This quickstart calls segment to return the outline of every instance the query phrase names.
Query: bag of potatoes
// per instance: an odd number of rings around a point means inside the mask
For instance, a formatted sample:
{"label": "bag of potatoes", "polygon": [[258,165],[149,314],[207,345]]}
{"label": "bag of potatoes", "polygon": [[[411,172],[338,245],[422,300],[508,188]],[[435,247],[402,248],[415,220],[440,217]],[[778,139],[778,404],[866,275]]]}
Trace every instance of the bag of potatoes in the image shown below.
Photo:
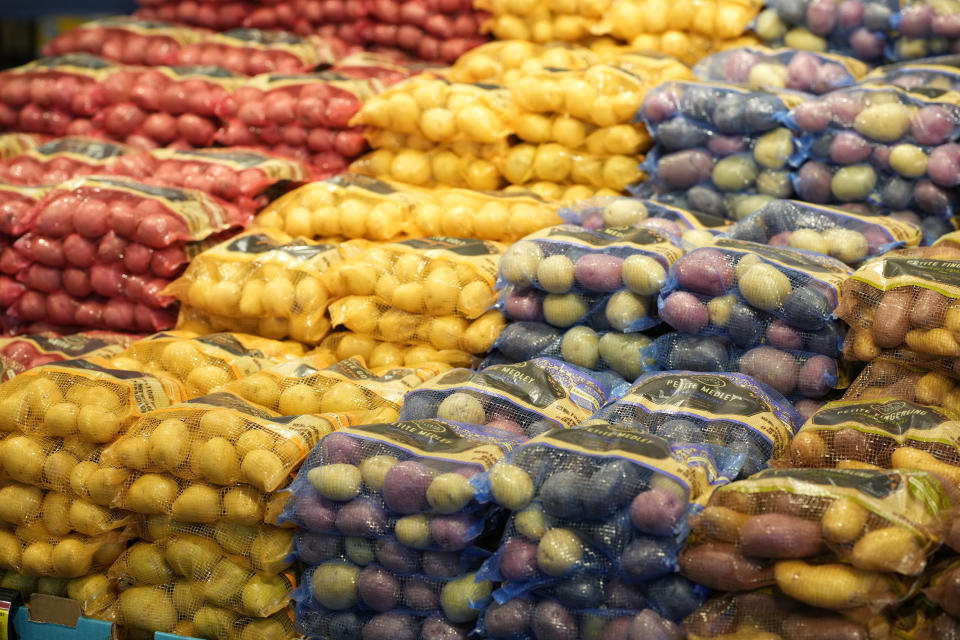
{"label": "bag of potatoes", "polygon": [[435,418],[476,425],[482,425],[533,437],[549,429],[574,427],[603,405],[613,390],[587,372],[563,362],[545,357],[514,364],[494,365],[475,372],[467,369],[455,369],[436,377],[406,394],[401,412],[401,419],[410,420]]}
{"label": "bag of potatoes", "polygon": [[201,396],[218,387],[272,365],[275,359],[283,359],[286,344],[258,337],[240,334],[222,333],[199,336],[177,331],[155,334],[134,343],[110,361],[116,366],[134,368],[139,371],[171,377],[180,380],[187,390],[189,397]]}
{"label": "bag of potatoes", "polygon": [[440,237],[430,237],[376,245],[349,242],[339,245],[343,260],[326,271],[322,278],[334,297],[374,295],[379,301],[409,313],[436,316],[461,315],[468,319],[475,319],[492,307],[496,299],[494,288],[498,262],[506,247],[498,243],[481,240]]}
{"label": "bag of potatoes", "polygon": [[350,331],[338,331],[332,333],[321,342],[320,346],[309,354],[311,358],[319,358],[332,364],[353,357],[361,357],[371,370],[378,370],[390,367],[411,367],[416,368],[426,365],[442,364],[457,367],[472,367],[479,361],[475,356],[461,350],[438,350],[426,344],[401,344],[377,340],[371,337],[354,333]]}
{"label": "bag of potatoes", "polygon": [[110,498],[114,506],[144,515],[162,514],[180,521],[205,524],[221,522],[255,525],[266,523],[277,524],[276,517],[289,499],[289,494],[281,490],[268,495],[249,485],[239,483],[231,487],[223,487],[197,481],[188,481],[163,473],[143,473],[115,467],[102,466],[98,471],[118,480],[113,486],[114,491]]}
{"label": "bag of potatoes", "polygon": [[919,354],[956,360],[960,355],[960,263],[952,259],[937,259],[933,257],[940,248],[934,247],[928,249],[908,250],[888,254],[865,264],[843,284],[841,301],[836,314],[858,331],[847,341],[853,344],[848,355],[856,359],[871,360],[879,355],[880,350],[903,349]]}
{"label": "bag of potatoes", "polygon": [[334,327],[342,325],[348,330],[380,340],[404,344],[411,343],[425,343],[438,350],[455,350],[478,354],[488,351],[507,322],[500,312],[491,309],[471,321],[457,315],[433,316],[409,313],[383,303],[374,296],[348,296],[331,302],[329,309],[331,321]]}
{"label": "bag of potatoes", "polygon": [[318,244],[305,240],[295,240],[280,232],[265,229],[246,233],[219,245],[195,257],[182,277],[170,285],[167,292],[193,307],[216,316],[240,318],[259,318],[258,325],[270,330],[265,336],[277,338],[287,336],[306,342],[318,342],[329,329],[324,313],[329,294],[319,279],[320,274],[340,260],[335,245]]}
{"label": "bag of potatoes", "polygon": [[[705,509],[690,520],[701,544],[687,549],[680,560],[681,572],[694,581],[719,590],[742,590],[775,584],[788,596],[811,605],[836,610],[890,602],[905,595],[905,583],[894,576],[920,576],[927,565],[927,558],[943,543],[950,502],[943,484],[934,474],[913,470],[833,469],[768,469],[748,478],[715,489]],[[735,568],[721,572],[715,571],[720,565]],[[835,564],[807,564],[815,559]]]}
{"label": "bag of potatoes", "polygon": [[416,368],[392,368],[373,371],[365,367],[361,358],[354,356],[325,367],[326,358],[309,357],[281,364],[225,386],[222,391],[233,393],[245,399],[283,415],[317,414],[377,411],[377,421],[388,422],[397,418],[397,412],[403,399],[403,394],[450,367],[440,363],[428,363]]}
{"label": "bag of potatoes", "polygon": [[[201,480],[215,485],[230,487],[242,481],[264,492],[274,491],[284,483],[290,473],[323,435],[343,426],[361,421],[361,415],[344,413],[317,415],[280,415],[268,409],[248,403],[234,394],[221,391],[145,415],[123,436],[108,446],[100,455],[100,464],[154,473],[166,472],[184,480]],[[305,389],[298,389],[293,393],[298,396]],[[309,386],[306,391],[316,393]]]}
{"label": "bag of potatoes", "polygon": [[816,94],[823,94],[855,84],[867,72],[868,66],[855,58],[822,52],[804,51],[789,48],[769,49],[761,47],[745,47],[718,52],[703,59],[693,67],[694,74],[701,80],[745,85],[754,90],[768,88],[791,89]]}
{"label": "bag of potatoes", "polygon": [[108,567],[124,552],[128,538],[120,532],[114,531],[98,536],[90,537],[77,534],[58,535],[50,534],[39,520],[32,525],[4,528],[0,528],[0,567],[32,576],[48,576],[62,578],[77,578]]}
{"label": "bag of potatoes", "polygon": [[787,454],[790,462],[797,467],[878,468],[897,468],[918,469],[938,474],[960,484],[960,413],[942,406],[931,406],[889,397],[829,402],[811,416],[791,441]]}
{"label": "bag of potatoes", "polygon": [[538,44],[522,40],[488,42],[472,49],[458,58],[446,72],[447,77],[456,82],[497,84],[510,87],[513,82],[522,78],[528,73],[545,69],[584,69],[600,61],[600,56],[586,47],[558,42],[546,44]]}
{"label": "bag of potatoes", "polygon": [[325,180],[309,183],[275,200],[259,214],[255,222],[258,228],[276,229],[295,237],[312,238],[332,238],[340,236],[348,238],[365,238],[373,240],[390,240],[406,232],[412,208],[419,200],[416,190],[365,176],[348,173]]}
{"label": "bag of potatoes", "polygon": [[662,230],[681,240],[685,248],[691,249],[710,244],[716,235],[725,231],[731,225],[727,219],[696,211],[692,211],[651,200],[623,197],[594,197],[560,209],[560,215],[567,223],[580,225],[591,230],[601,230],[606,227],[630,227]]}
{"label": "bag of potatoes", "polygon": [[53,333],[34,334],[0,339],[0,380],[7,380],[28,369],[45,364],[68,359],[97,356],[108,358],[114,356],[135,340],[136,336],[103,331],[95,331],[60,336]]}
{"label": "bag of potatoes", "polygon": [[85,441],[76,436],[65,438],[49,438],[22,434],[18,432],[12,432],[0,441],[0,467],[2,467],[4,482],[15,481],[39,488],[77,495],[71,485],[74,480],[73,474],[78,464],[83,464],[82,471],[92,466],[96,469],[96,463],[88,461],[94,460],[102,449],[102,445]]}
{"label": "bag of potatoes", "polygon": [[94,537],[116,531],[129,538],[139,534],[139,529],[133,515],[121,510],[106,508],[68,494],[54,491],[43,491],[38,488],[25,485],[9,484],[0,489],[0,500],[4,501],[0,513],[0,519],[16,526],[30,527],[35,524],[55,536],[64,536],[73,533]]}
{"label": "bag of potatoes", "polygon": [[367,100],[360,111],[352,120],[352,125],[365,125],[368,134],[383,130],[406,134],[413,134],[433,144],[442,144],[464,141],[486,144],[504,142],[512,132],[508,122],[511,99],[509,92],[498,86],[454,82],[425,72],[395,85],[386,91]]}
{"label": "bag of potatoes", "polygon": [[[223,522],[203,524],[180,522],[165,515],[150,515],[143,519],[143,540],[155,543],[165,543],[161,546],[166,553],[172,551],[165,540],[185,536],[192,540],[198,537],[214,541],[219,545],[225,555],[237,563],[263,574],[276,574],[288,569],[293,563],[293,551],[294,529],[277,527],[264,524],[251,525]],[[210,545],[203,544],[205,549]]]}
{"label": "bag of potatoes", "polygon": [[211,639],[232,638],[254,638],[260,640],[287,640],[296,636],[293,623],[288,612],[281,610],[268,617],[254,618],[244,616],[234,611],[206,603],[203,598],[204,586],[187,581],[177,581],[161,585],[151,586],[135,586],[127,589],[120,594],[116,622],[126,627],[137,640],[148,640],[156,631]]}
{"label": "bag of potatoes", "polygon": [[617,196],[618,193],[605,187],[597,188],[585,185],[564,185],[546,181],[537,181],[519,185],[509,185],[504,188],[504,193],[528,192],[546,200],[570,204],[579,202],[592,197],[608,197]]}
{"label": "bag of potatoes", "polygon": [[141,416],[152,410],[169,406],[185,400],[187,393],[182,383],[172,376],[111,368],[110,361],[98,358],[63,361],[34,368],[0,385],[0,429],[7,431],[19,430],[27,434],[50,437],[77,437],[82,440],[95,443],[110,442]]}

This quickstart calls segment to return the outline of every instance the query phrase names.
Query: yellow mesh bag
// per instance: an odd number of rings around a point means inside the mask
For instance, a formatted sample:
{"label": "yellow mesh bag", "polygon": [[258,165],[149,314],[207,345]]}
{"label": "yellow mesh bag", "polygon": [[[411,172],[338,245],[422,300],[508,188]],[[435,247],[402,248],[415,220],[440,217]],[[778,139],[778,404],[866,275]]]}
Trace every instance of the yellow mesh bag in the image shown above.
{"label": "yellow mesh bag", "polygon": [[252,318],[273,323],[277,327],[265,335],[272,337],[289,337],[306,342],[317,342],[330,329],[324,314],[329,295],[319,279],[320,275],[340,258],[333,244],[318,244],[304,240],[295,240],[277,230],[265,229],[248,232],[218,245],[194,258],[183,275],[165,290],[166,294],[174,296],[194,308],[216,316],[239,319]]}
{"label": "yellow mesh bag", "polygon": [[7,431],[19,430],[26,434],[55,437],[76,437],[87,442],[102,443],[111,441],[137,419],[151,410],[168,406],[186,399],[187,393],[180,381],[172,377],[127,370],[112,369],[110,361],[98,358],[65,361],[34,368],[0,385],[0,430]]}
{"label": "yellow mesh bag", "polygon": [[362,358],[372,370],[378,371],[392,367],[415,367],[432,366],[438,363],[452,367],[471,367],[477,365],[479,361],[475,356],[460,350],[438,350],[426,344],[401,344],[379,340],[349,331],[337,331],[328,336],[315,351],[311,352],[310,357],[321,357],[335,362],[354,357]]}
{"label": "yellow mesh bag", "polygon": [[487,43],[473,49],[458,58],[446,73],[451,80],[459,82],[481,82],[507,85],[529,73],[539,71],[545,68],[560,69],[583,69],[600,61],[600,55],[586,47],[574,46],[564,43],[552,43],[541,45],[529,41],[519,40],[504,41],[500,40]]}
{"label": "yellow mesh bag", "polygon": [[52,535],[39,521],[30,525],[0,529],[0,567],[27,575],[66,578],[78,578],[86,575],[97,569],[106,569],[125,551],[127,538],[115,531],[101,536],[92,537],[73,534],[62,536]]}

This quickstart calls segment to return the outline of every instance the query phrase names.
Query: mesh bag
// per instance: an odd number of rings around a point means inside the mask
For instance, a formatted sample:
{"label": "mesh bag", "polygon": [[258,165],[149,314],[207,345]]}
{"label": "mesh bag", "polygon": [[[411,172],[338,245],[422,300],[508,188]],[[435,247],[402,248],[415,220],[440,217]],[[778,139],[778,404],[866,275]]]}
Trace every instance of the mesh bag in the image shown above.
{"label": "mesh bag", "polygon": [[331,265],[340,261],[335,245],[293,239],[281,232],[266,229],[248,232],[198,255],[181,278],[170,285],[165,292],[185,302],[192,308],[215,316],[240,319],[257,318],[259,324],[273,324],[272,330],[262,335],[276,338],[288,336],[311,344],[319,342],[330,328],[325,312],[329,294],[320,277]]}
{"label": "mesh bag", "polygon": [[52,535],[41,523],[0,530],[0,567],[27,575],[66,578],[79,578],[99,569],[106,569],[126,548],[126,539],[118,532],[92,537],[70,534],[62,536]]}
{"label": "mesh bag", "polygon": [[[149,557],[159,551],[164,558],[168,555],[177,567],[176,560],[189,559],[190,554],[177,555],[178,551],[173,550],[171,540],[180,539],[199,545],[204,550],[212,547],[208,541],[214,541],[231,561],[263,575],[277,574],[290,568],[294,561],[293,546],[295,531],[289,528],[280,528],[264,524],[248,525],[233,523],[200,524],[179,522],[165,515],[152,515],[143,517],[141,545],[148,542],[153,544],[144,554]],[[134,562],[132,566],[129,550],[125,557],[127,561],[125,570],[129,573],[129,582],[143,584],[157,584],[157,579],[145,579],[153,562]],[[180,575],[190,578],[194,576],[193,571],[180,571]],[[110,571],[116,574],[122,566],[118,561]],[[168,575],[164,569],[160,574]],[[199,538],[208,542],[198,542]],[[137,577],[142,573],[144,577]]]}
{"label": "mesh bag", "polygon": [[511,104],[509,92],[498,86],[451,82],[443,78],[424,73],[402,82],[365,102],[357,115],[351,122],[357,125],[366,125],[373,135],[379,130],[416,135],[435,144],[442,144],[460,141],[478,142],[483,144],[504,143],[511,132],[508,120]]}
{"label": "mesh bag", "polygon": [[897,468],[920,469],[956,481],[960,464],[960,414],[945,408],[922,405],[893,398],[830,402],[813,414],[791,441],[786,459],[797,467],[830,467],[869,466],[879,468]]}
{"label": "mesh bag", "polygon": [[333,363],[356,356],[360,356],[371,369],[397,366],[416,367],[431,363],[440,363],[458,367],[468,367],[476,365],[477,357],[460,350],[438,350],[426,344],[411,345],[380,341],[365,335],[356,334],[348,331],[339,331],[329,335],[311,355],[319,355]]}
{"label": "mesh bag", "polygon": [[[681,572],[692,580],[720,590],[745,590],[776,584],[789,598],[832,610],[887,604],[905,596],[911,582],[900,577],[922,574],[929,554],[942,542],[949,505],[944,488],[934,475],[920,471],[825,469],[771,469],[715,490],[706,508],[692,520],[693,530],[703,544],[687,548],[680,560]],[[828,564],[817,564],[814,558],[825,555]],[[851,564],[829,564],[833,558],[847,562]]]}
{"label": "mesh bag", "polygon": [[406,394],[401,411],[401,419],[418,419],[435,418],[491,427],[533,436],[549,429],[574,427],[603,405],[610,393],[615,391],[583,370],[565,363],[547,358],[538,358],[515,364],[495,365],[476,372],[465,369],[455,369],[433,379]]}
{"label": "mesh bag", "polygon": [[230,487],[242,481],[261,491],[270,492],[280,488],[307,453],[323,436],[339,427],[363,421],[363,417],[353,414],[296,415],[282,416],[247,403],[231,393],[218,392],[161,410],[152,411],[135,423],[126,434],[105,449],[99,458],[102,464],[155,473],[165,472],[186,480],[202,480],[214,485]]}
{"label": "mesh bag", "polygon": [[135,342],[113,358],[113,365],[130,367],[143,372],[177,379],[184,385],[190,398],[204,395],[215,388],[244,377],[271,365],[274,361],[283,359],[284,343],[248,335],[222,333],[196,337],[186,332],[163,332]]}
{"label": "mesh bag", "polygon": [[153,410],[169,406],[185,399],[186,393],[179,381],[170,377],[108,368],[110,362],[102,359],[64,361],[32,369],[0,385],[1,424],[4,431],[19,430],[30,435],[74,438],[93,443],[110,442],[141,416]]}
{"label": "mesh bag", "polygon": [[585,321],[592,315],[603,318],[610,328],[620,331],[635,331],[648,328],[658,321],[648,313],[652,297],[658,294],[666,279],[666,270],[684,253],[668,233],[653,229],[613,228],[591,231],[572,225],[561,225],[538,232],[511,246],[501,259],[498,286],[507,287],[501,297],[502,308],[513,318],[526,321],[544,320],[554,326],[565,327]]}
{"label": "mesh bag", "polygon": [[843,400],[871,400],[887,398],[896,399],[923,405],[940,406],[952,411],[960,411],[960,394],[954,393],[957,381],[941,372],[932,371],[907,364],[899,360],[891,360],[884,355],[868,363],[844,394]]}
{"label": "mesh bag", "polygon": [[865,83],[889,84],[901,87],[908,90],[924,87],[947,90],[955,90],[960,89],[960,74],[958,74],[958,56],[939,56],[925,60],[913,62],[906,62],[878,67],[867,74],[864,78]]}
{"label": "mesh bag", "polygon": [[[49,187],[27,187],[0,181],[0,232],[13,236],[18,236],[27,231],[30,227],[33,209],[38,201],[49,191]],[[9,261],[17,257],[8,255],[9,247],[3,252],[0,270],[11,274]],[[16,275],[16,271],[12,271],[13,275]]]}
{"label": "mesh bag", "polygon": [[680,239],[686,249],[690,249],[710,244],[715,235],[724,231],[730,224],[726,219],[695,211],[691,211],[657,202],[632,198],[616,197],[597,197],[563,208],[560,214],[566,223],[580,225],[592,230],[599,230],[609,227],[630,227],[662,230]]}
{"label": "mesh bag", "polygon": [[510,362],[519,362],[536,358],[554,358],[587,369],[598,371],[611,369],[628,381],[634,381],[652,363],[651,359],[644,355],[643,350],[650,345],[650,338],[638,333],[625,334],[613,331],[599,332],[585,326],[576,327],[563,331],[542,323],[530,322],[512,322],[502,331],[494,345],[497,352]]}
{"label": "mesh bag", "polygon": [[349,296],[332,301],[329,306],[330,319],[334,327],[342,326],[350,331],[369,336],[375,339],[402,344],[423,343],[439,350],[455,350],[478,354],[488,352],[507,321],[497,310],[491,310],[471,321],[457,315],[435,316],[409,313],[383,303],[374,296]]}
{"label": "mesh bag", "polygon": [[[81,441],[78,437],[65,438],[44,438],[11,433],[0,442],[0,463],[3,469],[4,482],[14,481],[45,489],[76,495],[73,483],[86,484],[86,476],[96,469],[96,464],[88,459],[94,460],[100,447],[95,444]],[[99,483],[94,489],[95,495],[100,496],[105,483]],[[95,501],[102,506],[109,506],[111,493],[106,499]],[[89,493],[84,492],[82,497],[89,497]]]}
{"label": "mesh bag", "polygon": [[[351,638],[364,637],[373,640],[441,640],[466,638],[471,630],[471,625],[462,620],[456,623],[439,612],[432,615],[416,615],[413,611],[396,610],[379,613],[372,611],[341,611],[326,609],[310,601],[300,601],[296,608],[296,623],[298,632],[309,636],[329,638],[333,640],[347,640]],[[477,612],[471,609],[471,613],[475,616]]]}
{"label": "mesh bag", "polygon": [[881,255],[890,250],[920,245],[923,239],[923,232],[916,225],[890,217],[860,215],[849,211],[791,200],[775,200],[765,204],[752,214],[733,224],[725,233],[728,237],[765,244],[785,246],[817,252],[833,257],[849,265],[856,266],[869,258]]}
{"label": "mesh bag", "polygon": [[960,616],[960,608],[957,597],[956,586],[959,566],[957,558],[945,560],[932,569],[929,581],[924,591],[924,595],[940,607],[948,614],[956,618]]}
{"label": "mesh bag", "polygon": [[109,60],[129,65],[142,64],[152,66],[178,64],[178,55],[182,48],[208,37],[205,31],[183,27],[172,23],[138,20],[124,16],[113,16],[87,22],[50,40],[44,47],[43,53],[50,56],[81,52],[97,55]]}
{"label": "mesh bag", "polygon": [[742,349],[766,343],[778,346],[803,342],[802,350],[837,358],[842,338],[842,325],[834,319],[841,285],[853,271],[838,260],[814,252],[767,246],[739,240],[719,239],[710,247],[694,250],[673,264],[658,301],[660,319],[679,331],[695,335],[720,335]]}
{"label": "mesh bag", "polygon": [[100,84],[115,68],[106,60],[87,54],[71,54],[62,56],[44,57],[22,66],[2,72],[3,93],[0,97],[0,126],[5,130],[17,130],[25,133],[44,134],[55,136],[87,132],[94,128],[90,119],[104,106],[104,93]]}
{"label": "mesh bag", "polygon": [[954,284],[956,260],[937,258],[944,254],[953,257],[954,249],[945,246],[914,250],[907,250],[886,255],[863,266],[844,284],[842,302],[836,313],[851,325],[854,331],[848,341],[847,355],[858,360],[890,348],[953,360],[960,355],[960,348],[954,338],[954,322],[960,315],[955,301],[960,294]]}
{"label": "mesh bag", "polygon": [[817,94],[821,94],[852,85],[865,75],[868,67],[862,62],[850,57],[790,49],[771,49],[743,47],[714,54],[698,62],[693,69],[699,79],[710,82],[722,82],[745,85],[754,90],[767,88],[780,89],[786,88]]}
{"label": "mesh bag", "polygon": [[63,360],[95,356],[109,358],[121,352],[134,340],[135,336],[99,331],[81,333],[61,336],[53,333],[26,335],[13,338],[0,339],[0,378],[6,380],[36,366]]}
{"label": "mesh bag", "polygon": [[[716,478],[718,471],[708,445],[702,449],[698,463],[689,466],[674,455],[667,441],[633,430],[592,423],[576,429],[550,431],[524,445],[478,480],[491,500],[513,511],[504,539],[495,555],[485,562],[478,577],[505,581],[494,595],[499,603],[529,592],[537,599],[552,599],[572,608],[598,609],[607,588],[614,588],[614,581],[651,586],[660,579],[676,583],[676,558],[688,531],[687,516],[698,508],[689,502],[704,499],[709,486],[708,477]],[[679,578],[674,603],[678,609],[703,596],[701,590]]]}
{"label": "mesh bag", "polygon": [[37,134],[4,133],[0,135],[0,160],[5,160],[22,154],[48,141],[48,137]]}
{"label": "mesh bag", "polygon": [[148,638],[155,632],[173,633],[214,640],[245,637],[266,640],[285,640],[296,637],[296,632],[288,611],[282,610],[268,617],[250,618],[227,609],[206,604],[199,594],[195,583],[183,581],[161,585],[131,587],[120,594],[116,621],[141,637]]}
{"label": "mesh bag", "polygon": [[339,236],[377,240],[390,240],[408,231],[413,209],[419,201],[416,192],[378,180],[349,174],[321,181],[310,183],[276,200],[263,210],[257,219],[257,226],[281,230],[291,235],[309,238],[323,238]]}
{"label": "mesh bag", "polygon": [[361,358],[353,356],[329,366],[325,357],[310,356],[273,367],[226,386],[222,389],[283,415],[370,411],[383,410],[380,420],[384,420],[392,412],[395,419],[405,393],[445,370],[450,369],[448,365],[437,363],[414,368],[392,368],[373,371],[365,367]]}
{"label": "mesh bag", "polygon": [[709,375],[686,372],[665,372],[645,375],[622,397],[600,409],[589,421],[653,434],[676,446],[675,455],[684,454],[694,461],[699,447],[711,443],[721,444],[736,461],[721,465],[725,472],[747,476],[763,468],[768,460],[782,455],[801,420],[792,405],[777,392],[747,375],[731,373]]}
{"label": "mesh bag", "polygon": [[768,346],[760,346],[749,349],[739,349],[717,336],[699,337],[672,332],[658,337],[645,352],[661,370],[684,370],[708,372],[739,372],[750,376],[787,397],[820,398],[848,382],[845,369],[837,361],[822,355]]}
{"label": "mesh bag", "polygon": [[[479,509],[469,478],[485,470],[526,437],[492,427],[487,429],[441,420],[412,420],[389,424],[370,425],[348,428],[324,438],[302,467],[291,489],[297,497],[314,498],[337,509],[337,526],[345,535],[356,535],[344,530],[353,526],[348,517],[355,507],[374,508],[385,515],[387,510],[400,519],[396,524],[398,541],[414,548],[428,548],[432,543],[440,549],[457,550],[467,548],[461,526],[469,516],[474,524],[482,524],[482,518],[472,517]],[[422,535],[421,544],[410,544],[409,528]],[[433,514],[432,520],[416,516],[417,514]],[[300,516],[295,507],[294,518]]]}
{"label": "mesh bag", "polygon": [[52,491],[44,492],[37,487],[9,483],[0,490],[5,501],[10,500],[0,512],[0,519],[11,525],[26,529],[43,531],[53,536],[65,536],[75,532],[82,535],[94,537],[116,532],[125,538],[134,537],[140,532],[130,513],[117,510],[111,510],[84,500],[79,500],[67,494]]}
{"label": "mesh bag", "polygon": [[598,197],[608,197],[617,195],[616,191],[603,187],[597,189],[584,185],[565,185],[544,181],[537,181],[521,185],[509,185],[504,189],[504,193],[516,193],[522,191],[526,191],[546,200],[551,200],[564,203],[574,203],[587,198]]}
{"label": "mesh bag", "polygon": [[365,243],[344,243],[338,248],[345,259],[324,272],[323,279],[333,296],[376,296],[378,300],[408,313],[442,316],[461,315],[468,319],[477,318],[494,305],[496,295],[493,290],[498,262],[505,249],[503,245],[487,241],[434,237],[370,246]]}
{"label": "mesh bag", "polygon": [[489,42],[473,49],[457,59],[447,73],[451,80],[459,82],[483,82],[508,86],[514,81],[524,76],[526,72],[545,68],[560,69],[584,69],[599,62],[600,58],[599,54],[586,47],[569,45],[564,43],[536,44],[529,41],[515,40],[507,42]]}
{"label": "mesh bag", "polygon": [[113,173],[142,179],[149,176],[154,164],[149,155],[135,153],[133,149],[125,145],[79,136],[68,136],[37,145],[13,156],[0,165],[0,178],[11,183],[28,185],[57,184],[81,175]]}
{"label": "mesh bag", "polygon": [[233,29],[206,36],[202,41],[188,44],[176,52],[176,63],[183,65],[208,64],[214,63],[233,72],[252,76],[270,72],[291,74],[311,72],[318,67],[329,66],[345,53],[346,45],[334,39],[322,39],[314,35],[302,36],[286,32],[257,29]]}

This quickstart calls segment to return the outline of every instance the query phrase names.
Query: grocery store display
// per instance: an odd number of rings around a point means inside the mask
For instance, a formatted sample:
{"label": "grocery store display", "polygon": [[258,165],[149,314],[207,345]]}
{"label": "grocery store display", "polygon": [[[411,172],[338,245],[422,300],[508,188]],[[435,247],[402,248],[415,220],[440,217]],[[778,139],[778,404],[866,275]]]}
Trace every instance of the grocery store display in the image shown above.
{"label": "grocery store display", "polygon": [[960,635],[957,587],[960,546],[960,340],[952,327],[960,237],[954,217],[960,171],[960,66],[956,54],[958,8],[948,1],[717,0],[531,4],[500,0],[141,0],[137,17],[103,17],[58,35],[36,61],[0,73],[0,587],[76,599],[83,612],[138,640],[159,631],[209,640],[680,640],[684,638],[953,638]]}

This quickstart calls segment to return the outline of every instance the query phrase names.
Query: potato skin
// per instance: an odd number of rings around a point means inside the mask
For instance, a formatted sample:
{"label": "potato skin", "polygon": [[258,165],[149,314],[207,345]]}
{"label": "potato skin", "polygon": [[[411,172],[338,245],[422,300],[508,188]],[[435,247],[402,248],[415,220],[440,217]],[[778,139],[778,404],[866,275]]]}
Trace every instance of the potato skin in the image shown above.
{"label": "potato skin", "polygon": [[742,525],[740,533],[740,548],[745,555],[764,558],[798,558],[814,556],[824,552],[826,548],[822,538],[819,524],[799,517],[775,513],[766,513],[753,516]]}
{"label": "potato skin", "polygon": [[774,580],[772,564],[764,561],[745,557],[732,543],[709,542],[688,548],[678,557],[680,574],[693,581],[713,589],[724,591],[743,591],[773,584]]}

